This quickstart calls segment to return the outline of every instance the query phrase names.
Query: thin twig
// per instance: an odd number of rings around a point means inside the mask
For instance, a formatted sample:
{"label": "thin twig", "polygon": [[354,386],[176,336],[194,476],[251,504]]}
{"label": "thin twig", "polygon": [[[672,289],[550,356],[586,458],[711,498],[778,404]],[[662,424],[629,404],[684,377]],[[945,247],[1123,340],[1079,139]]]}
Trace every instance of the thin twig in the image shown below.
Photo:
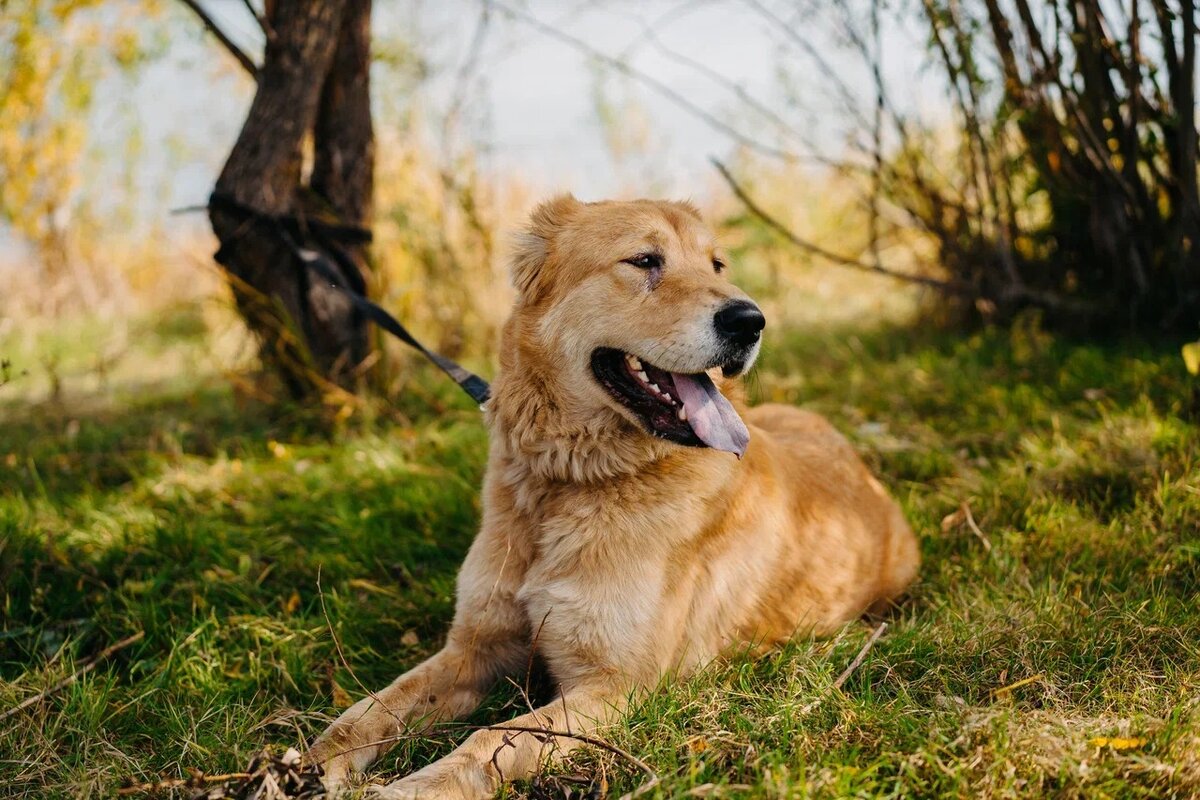
{"label": "thin twig", "polygon": [[659,783],[661,779],[655,771],[642,760],[625,750],[602,739],[582,734],[543,728],[500,724],[489,726],[469,726],[478,730],[509,731],[572,739],[601,749],[623,758],[638,767],[648,776],[649,780],[631,792],[622,796],[621,800],[639,796]]}
{"label": "thin twig", "polygon": [[1043,680],[1044,676],[1040,673],[1034,675],[1004,686],[990,690],[989,694],[993,700],[1010,695],[1014,690]]}
{"label": "thin twig", "polygon": [[363,691],[389,715],[393,717],[401,728],[405,728],[405,722],[398,713],[394,711],[385,704],[374,691],[370,689],[360,680],[355,671],[351,666],[345,656],[339,639],[335,631],[328,613],[321,583],[321,570],[319,566],[316,581],[317,589],[322,612],[339,658],[344,668],[348,671],[355,682]]}
{"label": "thin twig", "polygon": [[858,653],[848,666],[837,678],[829,690],[803,707],[800,712],[800,716],[805,716],[816,708],[831,694],[841,689],[846,682],[862,663],[871,648],[886,630],[889,625],[885,622],[881,622],[864,644]]}
{"label": "thin twig", "polygon": [[875,643],[882,635],[888,627],[888,622],[881,622],[864,644],[856,656],[842,673],[838,676],[833,685],[833,690],[840,690],[846,682],[862,663],[869,651]]}
{"label": "thin twig", "polygon": [[735,96],[750,109],[774,125],[777,131],[789,137],[802,140],[802,135],[767,104],[750,94],[742,84],[731,79],[718,70],[711,67],[701,59],[692,58],[669,47],[658,36],[651,25],[644,25],[643,38],[647,41],[663,56],[698,73],[713,83],[723,88]]}
{"label": "thin twig", "polygon": [[[508,679],[520,692],[530,713],[535,715],[535,710],[530,700],[529,691],[537,645],[544,626],[553,608],[547,610],[536,631],[530,645],[525,678],[523,687],[510,678]],[[566,710],[564,693],[564,716]]]}
{"label": "thin twig", "polygon": [[[474,731],[490,731],[524,733],[551,737],[572,739],[608,752],[626,760],[645,773],[649,777],[647,781],[619,800],[625,800],[639,796],[657,785],[661,780],[660,776],[645,762],[627,751],[600,738],[583,734],[549,728],[503,724],[489,725],[474,725],[451,722],[445,722],[440,727]],[[340,755],[360,749],[382,745],[392,744],[412,738],[415,734],[398,734],[346,749]]]}
{"label": "thin twig", "polygon": [[820,82],[833,84],[846,111],[860,124],[866,128],[868,124],[857,101],[857,92],[851,90],[843,77],[844,71],[835,68],[815,45],[800,34],[799,26],[790,23],[779,16],[759,0],[745,0],[743,1],[761,16],[814,61],[820,74]]}
{"label": "thin twig", "polygon": [[897,279],[932,287],[944,291],[959,294],[970,294],[968,287],[960,283],[941,280],[920,275],[898,272],[877,264],[870,264],[835,253],[801,238],[757,203],[738,182],[724,163],[714,157],[710,160],[734,193],[740,199],[750,212],[797,247],[839,265],[866,272],[875,273]]}
{"label": "thin twig", "polygon": [[[519,685],[510,676],[508,680],[519,690],[532,718],[538,721],[538,715],[532,704],[529,694],[529,684],[532,673],[534,659],[538,642],[546,621],[553,608],[547,610],[534,636],[530,647],[524,686]],[[503,781],[503,774],[498,762],[498,756],[505,745],[516,748],[509,736],[504,736],[502,745],[495,750],[491,760],[493,765]],[[560,694],[562,702],[564,724],[570,733],[570,717],[566,704],[566,692]],[[542,761],[547,740],[541,740],[539,749],[538,762]],[[547,715],[547,724],[553,718]]]}
{"label": "thin twig", "polygon": [[[443,118],[442,131],[444,138],[448,140],[466,100],[470,79],[476,70],[487,35],[491,19],[491,8],[489,0],[483,0],[481,11],[464,60],[457,71],[450,104]],[[443,144],[448,146],[448,141],[444,141]]]}
{"label": "thin twig", "polygon": [[984,546],[987,552],[992,551],[992,544],[977,524],[974,518],[969,505],[964,501],[961,507],[966,521],[973,534],[977,536]]}
{"label": "thin twig", "polygon": [[258,69],[252,60],[228,36],[215,22],[205,9],[195,0],[179,0],[185,5],[197,16],[204,25],[253,78],[257,79]]}
{"label": "thin twig", "polygon": [[195,213],[207,213],[209,210],[209,206],[207,203],[202,205],[192,205],[173,208],[167,212],[172,216]]}
{"label": "thin twig", "polygon": [[170,779],[154,782],[148,782],[121,788],[115,793],[119,796],[128,796],[138,794],[156,793],[164,790],[194,785],[198,783],[210,784],[227,782],[237,780],[246,780],[254,776],[249,773],[239,772],[214,775],[202,775],[185,778]]}
{"label": "thin twig", "polygon": [[493,0],[493,6],[511,18],[521,21],[542,33],[568,45],[602,63],[609,68],[638,82],[658,93],[717,131],[721,132],[743,146],[768,156],[789,161],[814,160],[797,153],[764,143],[744,133],[692,101],[669,85],[594,47],[584,41],[549,24],[518,8]]}
{"label": "thin twig", "polygon": [[872,154],[874,166],[869,206],[869,231],[868,238],[873,266],[878,267],[881,263],[879,240],[880,204],[883,188],[884,159],[883,152],[883,122],[886,98],[882,69],[882,41],[879,17],[879,2],[873,2],[871,6],[870,19],[873,52],[871,56],[863,55],[871,64],[872,77],[876,91],[876,100],[872,124]]}
{"label": "thin twig", "polygon": [[0,715],[0,722],[35,704],[76,681],[81,677],[97,667],[100,663],[119,651],[141,640],[144,636],[144,631],[140,631],[106,648],[86,663],[75,672],[44,690],[24,701]]}

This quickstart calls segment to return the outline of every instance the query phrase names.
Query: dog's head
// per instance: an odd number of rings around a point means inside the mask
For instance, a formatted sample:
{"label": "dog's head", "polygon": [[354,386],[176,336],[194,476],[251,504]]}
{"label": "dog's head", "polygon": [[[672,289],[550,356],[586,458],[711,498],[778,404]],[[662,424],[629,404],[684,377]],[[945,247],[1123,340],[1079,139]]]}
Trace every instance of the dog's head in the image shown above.
{"label": "dog's head", "polygon": [[[513,281],[520,295],[509,327],[519,338],[525,367],[553,375],[559,402],[581,415],[613,411],[653,436],[683,445],[712,447],[742,455],[749,440],[747,428],[712,379],[743,374],[758,355],[765,319],[757,306],[727,279],[725,259],[695,208],[685,203],[643,201],[583,203],[564,195],[535,209],[528,229],[520,235],[513,263]],[[512,362],[503,368],[523,368]]]}

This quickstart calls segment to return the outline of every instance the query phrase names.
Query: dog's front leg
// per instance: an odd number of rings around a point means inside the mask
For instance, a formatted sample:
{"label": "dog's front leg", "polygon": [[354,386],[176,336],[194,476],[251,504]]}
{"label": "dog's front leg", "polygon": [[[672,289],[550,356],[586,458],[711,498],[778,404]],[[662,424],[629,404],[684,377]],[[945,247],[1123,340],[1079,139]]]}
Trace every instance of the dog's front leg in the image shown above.
{"label": "dog's front leg", "polygon": [[332,791],[344,784],[349,773],[360,771],[391,747],[398,735],[419,732],[438,722],[462,716],[474,710],[492,684],[504,673],[515,671],[527,663],[530,643],[527,619],[515,597],[528,564],[528,547],[515,514],[502,503],[493,500],[480,532],[470,550],[459,573],[455,619],[443,650],[397,679],[385,689],[365,697],[341,715],[312,746],[305,757],[307,763],[323,766],[326,786]]}
{"label": "dog's front leg", "polygon": [[459,747],[447,756],[400,780],[374,790],[373,796],[388,800],[485,800],[495,795],[503,782],[532,778],[545,764],[555,762],[583,742],[572,735],[588,736],[618,715],[626,700],[626,695],[613,692],[586,692],[574,691],[537,710],[491,728],[476,731]]}
{"label": "dog's front leg", "polygon": [[312,746],[304,758],[309,763],[323,765],[326,787],[332,790],[344,785],[350,772],[360,771],[393,745],[400,734],[419,732],[438,722],[468,714],[476,707],[496,676],[496,671],[459,646],[451,644],[434,656],[398,678],[387,687],[364,698],[342,713]]}

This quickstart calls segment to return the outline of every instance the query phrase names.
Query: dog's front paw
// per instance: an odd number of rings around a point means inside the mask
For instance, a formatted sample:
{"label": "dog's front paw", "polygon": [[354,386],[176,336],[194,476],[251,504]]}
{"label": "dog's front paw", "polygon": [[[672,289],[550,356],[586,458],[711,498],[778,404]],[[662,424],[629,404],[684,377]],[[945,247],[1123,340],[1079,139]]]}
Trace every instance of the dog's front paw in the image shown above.
{"label": "dog's front paw", "polygon": [[317,766],[321,768],[321,781],[329,798],[339,798],[348,795],[357,781],[352,778],[354,766],[352,759],[347,754],[339,753],[334,742],[328,738],[317,742],[304,756],[304,763],[308,766]]}
{"label": "dog's front paw", "polygon": [[361,785],[362,776],[360,775],[357,780],[352,780],[348,773],[329,775],[322,776],[321,780],[326,792],[325,796],[331,800],[351,797],[357,786]]}
{"label": "dog's front paw", "polygon": [[483,765],[467,759],[448,757],[436,762],[406,777],[385,786],[372,787],[367,796],[381,800],[487,800],[494,795],[498,787],[498,782],[492,779]]}

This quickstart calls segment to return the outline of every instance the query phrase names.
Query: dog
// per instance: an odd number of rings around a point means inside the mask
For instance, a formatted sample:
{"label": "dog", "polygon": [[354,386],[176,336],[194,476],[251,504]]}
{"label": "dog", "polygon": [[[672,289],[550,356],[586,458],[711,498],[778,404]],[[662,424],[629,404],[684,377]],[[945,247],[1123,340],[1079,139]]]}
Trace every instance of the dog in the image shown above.
{"label": "dog", "polygon": [[894,601],[914,579],[920,562],[917,543],[898,506],[840,434],[816,414],[779,404],[745,408],[738,381],[758,356],[765,319],[757,305],[727,280],[726,261],[697,210],[688,203],[648,201],[582,203],[567,194],[538,206],[514,250],[512,277],[518,296],[502,335],[499,372],[485,410],[490,439],[480,528],[458,575],[456,613],[442,651],[344,712],[312,746],[306,760],[323,768],[326,785],[336,793],[401,735],[473,712],[496,680],[525,668],[536,649],[558,689],[550,703],[496,728],[478,730],[448,756],[374,792],[382,798],[488,798],[506,781],[524,779],[580,743],[577,738],[617,719],[632,696],[655,686],[664,675],[683,675],[734,649],[764,650],[798,635],[822,635]]}

